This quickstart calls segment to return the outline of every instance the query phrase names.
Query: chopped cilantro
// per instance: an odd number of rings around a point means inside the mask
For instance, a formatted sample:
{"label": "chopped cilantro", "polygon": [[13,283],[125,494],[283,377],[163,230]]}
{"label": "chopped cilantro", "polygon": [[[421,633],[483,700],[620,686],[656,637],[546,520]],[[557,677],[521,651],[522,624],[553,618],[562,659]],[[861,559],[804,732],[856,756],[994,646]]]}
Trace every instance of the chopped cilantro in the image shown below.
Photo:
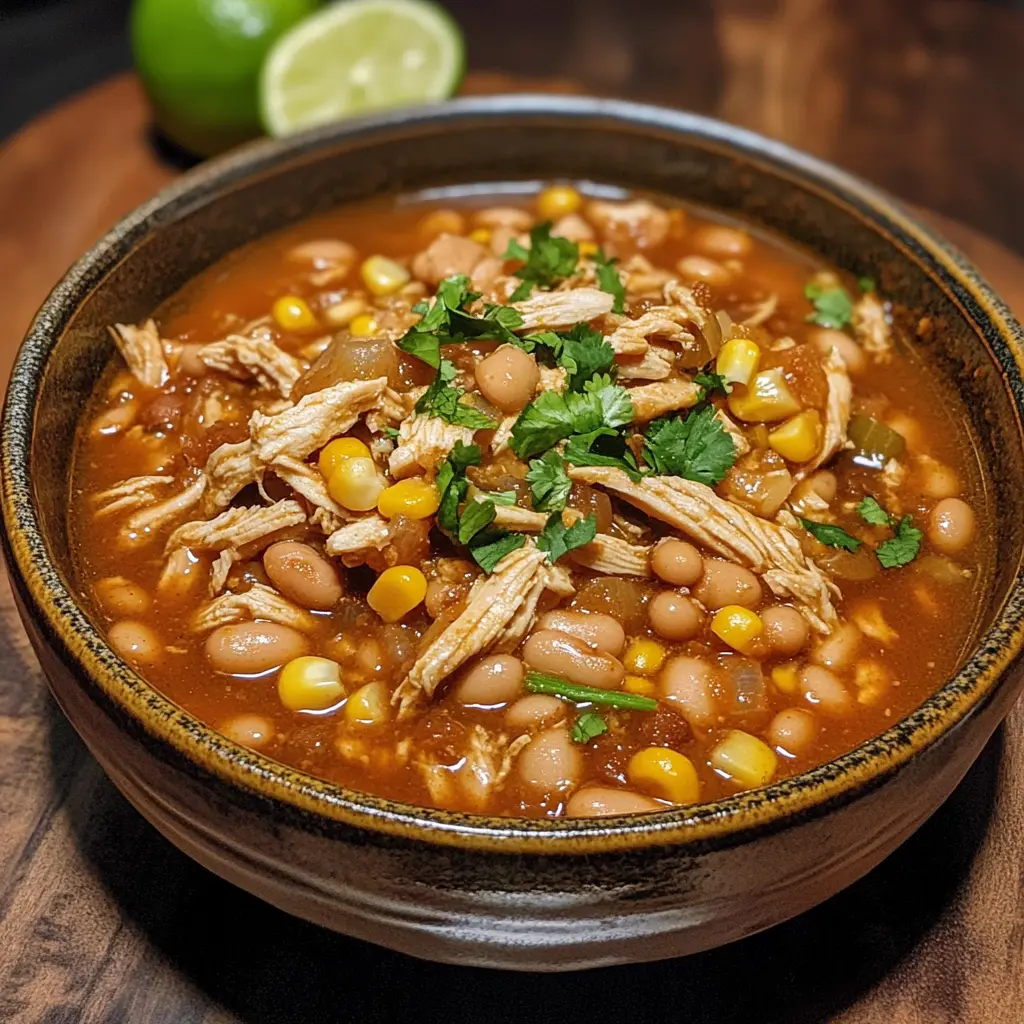
{"label": "chopped cilantro", "polygon": [[839,527],[829,524],[815,522],[801,517],[800,522],[806,530],[820,542],[828,546],[840,548],[855,553],[860,547],[862,542],[855,538]]}
{"label": "chopped cilantro", "polygon": [[639,471],[635,456],[622,434],[607,428],[601,428],[586,434],[575,435],[570,438],[565,447],[564,456],[566,461],[573,465],[582,466],[607,466],[621,469],[635,481],[639,481],[641,475]]}
{"label": "chopped cilantro", "polygon": [[715,372],[708,371],[695,374],[693,380],[701,389],[698,398],[699,402],[708,402],[715,394],[727,395],[731,393],[732,386],[725,377]]}
{"label": "chopped cilantro", "polygon": [[600,404],[603,424],[610,427],[622,427],[632,422],[635,414],[631,397],[626,389],[612,384],[611,377],[607,374],[595,374],[591,379],[587,380],[583,386],[585,392],[596,397]]}
{"label": "chopped cilantro", "polygon": [[856,508],[858,514],[867,524],[878,526],[892,526],[892,518],[884,509],[873,496],[868,495],[863,498]]}
{"label": "chopped cilantro", "polygon": [[530,248],[526,249],[514,238],[510,240],[503,258],[521,260],[524,265],[513,273],[521,282],[509,298],[513,302],[527,299],[535,285],[548,289],[574,272],[579,258],[578,246],[564,237],[551,236],[551,222],[544,222],[533,227],[530,232]]}
{"label": "chopped cilantro", "polygon": [[858,286],[862,292],[872,292],[876,290],[876,283],[872,278],[866,277],[862,277],[858,279]]}
{"label": "chopped cilantro", "polygon": [[569,375],[568,386],[570,390],[578,391],[596,374],[608,374],[613,368],[615,357],[614,349],[603,337],[600,332],[592,329],[585,323],[577,323],[568,334],[562,335],[562,346],[557,355],[558,363],[566,369]]}
{"label": "chopped cilantro", "polygon": [[596,535],[597,520],[596,515],[592,514],[575,522],[567,529],[563,523],[560,513],[554,512],[548,519],[543,530],[537,539],[537,545],[540,550],[546,551],[551,562],[555,562],[565,554],[592,541]]}
{"label": "chopped cilantro", "polygon": [[617,258],[608,258],[600,247],[592,258],[595,265],[598,287],[603,291],[613,296],[612,312],[620,314],[624,313],[625,295],[625,289],[615,265],[618,261]]}
{"label": "chopped cilantro", "polygon": [[904,566],[910,562],[917,556],[923,535],[921,531],[913,526],[913,521],[911,515],[905,515],[894,528],[894,536],[878,546],[875,553],[880,565],[884,568],[891,568]]}
{"label": "chopped cilantro", "polygon": [[494,502],[485,500],[479,501],[474,500],[467,503],[459,519],[457,538],[460,544],[468,545],[474,537],[478,534],[494,520],[496,513],[496,508]]}
{"label": "chopped cilantro", "polygon": [[524,534],[512,533],[500,530],[485,530],[474,539],[475,543],[471,545],[469,549],[472,556],[485,572],[489,574],[493,572],[498,563],[508,554],[526,544],[526,538]]}
{"label": "chopped cilantro", "polygon": [[387,426],[383,428],[385,435],[392,441],[397,441],[400,436],[400,431],[396,428]]}
{"label": "chopped cilantro", "polygon": [[851,321],[853,308],[851,300],[844,288],[838,286],[825,288],[809,282],[803,291],[814,307],[814,312],[808,315],[807,320],[823,327],[841,329]]}
{"label": "chopped cilantro", "polygon": [[608,730],[608,726],[605,720],[598,712],[588,711],[579,715],[570,733],[571,740],[576,743],[588,743]]}
{"label": "chopped cilantro", "polygon": [[526,478],[531,488],[533,508],[541,512],[557,512],[564,508],[572,485],[565,468],[565,462],[558,452],[552,449],[530,462]]}
{"label": "chopped cilantro", "polygon": [[718,484],[735,462],[737,454],[732,437],[726,432],[713,407],[705,406],[683,419],[678,417],[658,419],[649,425],[644,442],[644,458],[658,475],[675,475],[711,486]]}
{"label": "chopped cilantro", "polygon": [[492,428],[498,426],[496,422],[477,409],[460,401],[464,393],[464,389],[451,386],[451,382],[455,377],[457,372],[454,365],[446,359],[441,359],[437,374],[434,380],[415,405],[415,411],[424,415],[438,417],[451,424],[463,426],[474,430]]}
{"label": "chopped cilantro", "polygon": [[466,469],[470,466],[480,464],[482,455],[480,447],[476,445],[466,445],[458,440],[436,474],[435,483],[439,493],[439,505],[437,513],[437,523],[441,530],[454,539],[458,533],[458,506],[465,497],[468,487],[468,482],[465,478]]}
{"label": "chopped cilantro", "polygon": [[441,343],[439,337],[434,333],[417,331],[415,328],[410,331],[397,342],[397,347],[419,359],[436,370],[440,368],[441,357],[440,350]]}

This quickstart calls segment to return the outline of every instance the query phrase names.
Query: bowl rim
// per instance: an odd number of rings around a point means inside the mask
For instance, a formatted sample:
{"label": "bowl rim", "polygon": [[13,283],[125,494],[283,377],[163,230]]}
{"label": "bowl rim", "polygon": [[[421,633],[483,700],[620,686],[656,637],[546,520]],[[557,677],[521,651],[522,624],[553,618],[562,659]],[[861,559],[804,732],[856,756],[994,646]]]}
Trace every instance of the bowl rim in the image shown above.
{"label": "bowl rim", "polygon": [[790,778],[715,801],[648,814],[596,819],[521,819],[444,811],[382,798],[313,777],[227,739],[164,696],[116,656],[93,625],[49,555],[36,507],[30,474],[35,410],[48,359],[73,315],[103,277],[149,233],[217,198],[220,190],[347,141],[365,144],[414,130],[429,134],[472,119],[558,121],[566,126],[587,125],[687,139],[740,158],[816,192],[872,227],[925,272],[974,328],[982,347],[997,367],[1017,417],[1019,437],[1024,410],[1024,331],[966,258],[915,219],[885,192],[830,164],[748,130],[688,112],[618,100],[525,94],[473,97],[370,116],[280,140],[260,140],[189,171],[123,218],[69,269],[38,311],[17,354],[7,391],[2,420],[2,506],[5,552],[13,584],[50,645],[79,681],[86,680],[148,736],[234,790],[283,805],[307,828],[349,827],[426,843],[505,853],[590,855],[671,844],[692,853],[738,844],[822,814],[876,788],[993,699],[1007,671],[1024,648],[1024,579],[1019,555],[1013,581],[1000,608],[955,675],[917,709],[845,755]]}

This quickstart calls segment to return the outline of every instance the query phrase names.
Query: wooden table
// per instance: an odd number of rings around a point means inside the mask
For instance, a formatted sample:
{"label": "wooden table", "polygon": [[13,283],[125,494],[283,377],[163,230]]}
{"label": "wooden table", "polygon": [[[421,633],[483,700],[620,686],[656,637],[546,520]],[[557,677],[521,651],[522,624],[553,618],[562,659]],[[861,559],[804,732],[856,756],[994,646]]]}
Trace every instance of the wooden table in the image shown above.
{"label": "wooden table", "polygon": [[[522,1020],[539,1013],[554,1021],[840,1021],[861,1024],[1007,1024],[1024,1020],[1024,708],[1017,709],[947,804],[889,860],[860,883],[799,919],[733,946],[684,960],[565,976],[522,977],[427,964],[327,933],[284,915],[203,871],[167,843],[135,813],[106,780],[48,696],[3,582],[0,602],[0,1021],[106,1022]],[[649,66],[619,69],[616,54],[632,52],[608,27],[621,8],[592,0],[593,22],[578,23],[578,46],[563,67],[592,88],[708,108],[834,158],[893,186],[902,180],[894,161],[940,160],[945,155],[932,108],[913,110],[917,145],[905,146],[891,118],[875,134],[843,105],[843,81],[826,60],[861,30],[861,9],[882,10],[874,0],[851,6],[823,0],[729,3],[699,6],[692,23],[717,38],[721,63],[713,104],[683,62],[678,90],[662,84]],[[133,79],[125,75],[97,88],[28,128],[0,153],[0,377],[4,377],[30,315],[68,263],[117,217],[145,198],[175,172],[157,161],[147,141],[147,112]],[[1010,303],[1024,313],[1024,260],[955,221],[932,219],[978,262]],[[954,211],[970,216],[991,167],[979,162],[963,180],[950,169],[937,170],[932,192],[912,191],[917,200],[941,199],[946,170],[967,198]],[[964,30],[963,4],[921,4],[934,20]],[[1024,21],[994,12],[988,30],[1024,41]],[[476,75],[470,85],[479,90],[507,87],[507,77]],[[788,21],[802,43],[795,53],[779,25]],[[876,70],[885,66],[884,46],[864,58]],[[768,7],[776,8],[775,20],[758,23]],[[910,50],[908,62],[933,60]],[[668,41],[651,58],[667,59]],[[888,55],[907,42],[898,33]],[[619,89],[621,73],[637,87]]]}

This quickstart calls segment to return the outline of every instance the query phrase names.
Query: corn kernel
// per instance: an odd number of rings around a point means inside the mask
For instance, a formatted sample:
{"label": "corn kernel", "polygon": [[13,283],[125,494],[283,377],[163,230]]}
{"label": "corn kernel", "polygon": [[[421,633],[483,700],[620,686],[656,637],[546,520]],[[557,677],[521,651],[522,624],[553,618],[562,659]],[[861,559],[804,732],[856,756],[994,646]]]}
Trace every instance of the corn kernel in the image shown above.
{"label": "corn kernel", "polygon": [[565,216],[578,212],[582,204],[582,197],[576,189],[569,186],[558,185],[545,188],[539,195],[537,201],[538,213],[543,220],[553,221]]}
{"label": "corn kernel", "polygon": [[798,683],[798,666],[794,663],[786,663],[772,667],[771,680],[775,687],[781,692],[788,695],[796,692]]}
{"label": "corn kernel", "polygon": [[349,330],[352,335],[356,337],[370,337],[376,334],[379,329],[379,323],[373,315],[368,313],[363,313],[354,317],[349,324]]}
{"label": "corn kernel", "polygon": [[322,711],[334,705],[345,694],[340,679],[340,664],[327,658],[311,656],[301,656],[286,663],[281,670],[278,679],[278,693],[282,704],[291,711]]}
{"label": "corn kernel", "polygon": [[654,791],[655,796],[680,804],[696,802],[700,797],[700,785],[695,767],[686,756],[670,748],[662,747],[650,747],[639,751],[632,756],[627,766],[627,778],[632,785]]}
{"label": "corn kernel", "polygon": [[767,784],[774,775],[777,765],[777,757],[770,747],[757,737],[739,730],[732,730],[711,750],[710,759],[712,766],[746,787],[755,787]]}
{"label": "corn kernel", "polygon": [[422,478],[413,478],[400,481],[381,492],[377,504],[378,510],[384,517],[391,519],[399,515],[414,519],[422,519],[432,515],[437,511],[439,504],[439,494],[436,486]]}
{"label": "corn kernel", "polygon": [[345,508],[354,511],[368,511],[376,506],[378,498],[386,485],[380,476],[372,459],[368,457],[353,456],[342,460],[330,474],[327,480],[327,489],[331,497]]}
{"label": "corn kernel", "polygon": [[760,349],[756,343],[746,338],[733,338],[725,342],[718,354],[716,362],[716,372],[730,382],[747,385],[758,369],[760,361]]}
{"label": "corn kernel", "polygon": [[391,294],[406,284],[410,279],[409,271],[395,261],[383,256],[376,255],[370,257],[364,261],[361,267],[361,276],[366,286],[374,295],[381,296]]}
{"label": "corn kernel", "polygon": [[590,240],[584,240],[579,243],[578,250],[581,256],[588,257],[594,256],[600,248],[597,242]]}
{"label": "corn kernel", "polygon": [[730,646],[741,653],[747,654],[752,650],[755,641],[763,631],[763,622],[757,614],[749,609],[736,605],[722,607],[713,617],[710,628],[713,633]]}
{"label": "corn kernel", "polygon": [[822,439],[822,428],[821,417],[817,410],[810,409],[796,415],[769,433],[769,446],[782,457],[792,462],[808,462],[817,454],[821,447]]}
{"label": "corn kernel", "polygon": [[643,695],[653,695],[656,691],[656,685],[650,680],[638,675],[629,674],[625,676],[622,687],[627,692]]}
{"label": "corn kernel", "polygon": [[790,390],[781,371],[777,367],[756,373],[746,388],[734,388],[728,399],[729,410],[739,419],[752,422],[774,422],[786,419],[800,411],[800,405]]}
{"label": "corn kernel", "polygon": [[487,245],[491,242],[492,233],[490,229],[485,227],[479,227],[470,232],[469,237],[473,241],[483,245]]}
{"label": "corn kernel", "polygon": [[321,449],[318,460],[318,467],[321,474],[326,481],[343,460],[354,457],[370,458],[370,450],[362,441],[353,437],[341,437],[331,441]]}
{"label": "corn kernel", "polygon": [[398,622],[423,601],[426,595],[427,583],[423,573],[415,567],[404,565],[389,567],[382,572],[367,594],[367,601],[371,608],[387,623]]}
{"label": "corn kernel", "polygon": [[290,295],[279,298],[272,304],[272,317],[283,330],[298,332],[309,330],[318,327],[316,318],[306,301],[300,297]]}
{"label": "corn kernel", "polygon": [[344,705],[343,712],[346,721],[351,724],[366,726],[379,725],[388,719],[390,712],[389,694],[383,681],[374,681],[364,685],[352,693]]}
{"label": "corn kernel", "polygon": [[632,642],[624,654],[623,663],[628,672],[643,675],[652,675],[658,672],[663,665],[666,655],[665,647],[656,641],[648,639],[639,639]]}

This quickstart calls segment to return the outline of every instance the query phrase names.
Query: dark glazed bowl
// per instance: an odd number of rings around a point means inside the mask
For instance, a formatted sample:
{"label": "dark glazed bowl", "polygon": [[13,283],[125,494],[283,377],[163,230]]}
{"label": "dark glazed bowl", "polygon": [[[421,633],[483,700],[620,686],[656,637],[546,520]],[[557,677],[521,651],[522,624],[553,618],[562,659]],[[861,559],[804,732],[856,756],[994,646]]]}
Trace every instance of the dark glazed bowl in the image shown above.
{"label": "dark glazed bowl", "polygon": [[[543,97],[504,97],[467,101],[330,128],[289,142],[259,144],[200,168],[130,215],[76,264],[44,304],[20,351],[7,396],[2,438],[5,551],[22,617],[58,701],[116,785],[159,830],[207,867],[287,910],[341,931],[428,958],[488,966],[550,970],[668,957],[720,944],[779,922],[819,902],[865,873],[918,827],[950,793],[1010,707],[1020,686],[1024,472],[1020,328],[968,264],[885,196],[835,169],[744,131],[686,114],[620,103]],[[243,243],[318,211],[373,194],[482,182],[553,177],[585,179],[678,197],[722,209],[785,235],[858,275],[871,275],[895,302],[922,355],[965,399],[973,443],[991,471],[997,563],[962,670],[920,709],[861,748],[806,774],[718,802],[620,819],[543,821],[484,818],[397,804],[313,779],[222,738],[156,692],[111,652],[73,594],[74,564],[65,522],[75,423],[94,382],[112,353],[104,326],[115,321],[138,321],[205,267]]]}

